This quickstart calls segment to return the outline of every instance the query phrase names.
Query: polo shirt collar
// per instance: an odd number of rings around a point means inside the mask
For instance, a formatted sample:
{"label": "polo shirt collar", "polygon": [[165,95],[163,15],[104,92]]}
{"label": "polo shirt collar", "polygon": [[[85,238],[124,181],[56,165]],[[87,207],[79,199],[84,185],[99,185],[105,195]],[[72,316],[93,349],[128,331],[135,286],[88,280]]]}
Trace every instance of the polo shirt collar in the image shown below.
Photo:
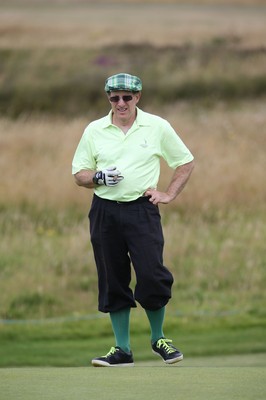
{"label": "polo shirt collar", "polygon": [[109,111],[111,112],[107,113],[109,114],[105,116],[103,120],[103,128],[107,128],[112,125],[112,110]]}
{"label": "polo shirt collar", "polygon": [[[137,115],[134,124],[135,122],[137,126],[150,126],[150,124],[147,117],[146,118],[146,113],[137,107],[136,106],[137,111]],[[104,117],[103,126],[103,128],[107,128],[112,125],[112,110],[110,110],[110,111],[106,117]]]}
{"label": "polo shirt collar", "polygon": [[151,125],[147,116],[147,113],[146,113],[137,107],[137,116],[135,121],[138,126],[149,126]]}

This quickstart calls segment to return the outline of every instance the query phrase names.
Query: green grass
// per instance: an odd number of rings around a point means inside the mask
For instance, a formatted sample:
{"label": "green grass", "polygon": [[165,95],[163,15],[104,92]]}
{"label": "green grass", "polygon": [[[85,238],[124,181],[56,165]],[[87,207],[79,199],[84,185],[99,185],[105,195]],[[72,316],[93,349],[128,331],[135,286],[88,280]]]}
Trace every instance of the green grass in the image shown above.
{"label": "green grass", "polygon": [[[64,367],[89,365],[92,358],[105,353],[114,345],[114,341],[109,317],[84,321],[60,322],[54,322],[38,324],[20,324],[0,325],[0,367],[14,366],[59,366]],[[266,325],[265,319],[243,315],[234,315],[225,317],[187,316],[179,317],[167,316],[165,324],[165,335],[173,339],[175,344],[182,350],[186,357],[219,356],[252,353],[266,353],[266,345],[265,341]],[[150,333],[147,319],[138,315],[132,315],[131,322],[131,344],[136,362],[146,361],[154,359],[150,345]]]}
{"label": "green grass", "polygon": [[266,394],[265,373],[266,361],[264,356],[246,356],[248,355],[224,359],[216,358],[206,358],[199,360],[190,359],[174,366],[165,366],[159,361],[140,364],[132,368],[77,368],[16,368],[0,370],[1,390],[1,400],[8,400],[41,400],[45,399],[54,400],[83,400],[88,399],[129,400],[133,399],[148,400],[160,400],[166,396],[170,400],[178,399],[191,400],[204,400],[208,399],[217,400],[248,400],[252,399],[264,400]]}
{"label": "green grass", "polygon": [[[3,235],[0,245],[1,256],[0,267],[0,317],[8,319],[33,319],[93,313],[97,310],[97,280],[92,251],[89,241],[88,224],[85,213],[81,218],[81,212],[72,208],[59,212],[45,208],[38,211],[29,205],[25,209],[4,207],[0,215],[0,228]],[[193,213],[189,210],[162,210],[162,215],[165,237],[165,263],[175,275],[175,283],[173,289],[173,298],[169,304],[169,313],[189,313],[200,312],[210,314],[234,312],[265,316],[265,308],[266,300],[264,288],[265,276],[265,242],[266,228],[264,211],[246,212],[239,210]]]}

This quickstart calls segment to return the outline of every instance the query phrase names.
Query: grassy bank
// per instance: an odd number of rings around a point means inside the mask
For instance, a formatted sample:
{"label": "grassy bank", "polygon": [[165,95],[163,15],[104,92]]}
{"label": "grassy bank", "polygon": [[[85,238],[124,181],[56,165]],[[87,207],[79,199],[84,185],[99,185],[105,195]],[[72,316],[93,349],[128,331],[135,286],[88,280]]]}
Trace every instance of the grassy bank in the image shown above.
{"label": "grassy bank", "polygon": [[194,100],[210,105],[219,100],[232,101],[254,98],[264,98],[266,94],[266,80],[265,76],[266,58],[265,48],[247,49],[241,48],[241,42],[233,38],[220,38],[198,46],[187,44],[177,47],[165,47],[159,48],[148,44],[140,45],[127,44],[120,46],[116,45],[93,50],[83,49],[0,49],[1,67],[2,78],[0,82],[0,113],[7,116],[16,117],[22,114],[47,113],[54,115],[63,115],[74,116],[87,114],[91,106],[99,115],[106,111],[106,100],[103,90],[104,82],[107,76],[122,70],[141,76],[144,83],[144,91],[142,102],[144,106],[157,106],[182,100]]}
{"label": "grassy bank", "polygon": [[[100,318],[94,317],[87,320],[60,321],[54,321],[39,323],[33,321],[21,324],[0,325],[0,338],[1,342],[0,357],[0,367],[11,366],[88,366],[93,357],[104,354],[114,343],[109,318]],[[222,356],[240,354],[259,354],[266,353],[265,340],[265,321],[258,317],[239,314],[225,316],[197,315],[174,316],[168,313],[165,325],[165,335],[171,337],[184,353],[186,358],[207,356]],[[131,343],[136,362],[148,360],[154,360],[154,356],[151,351],[150,340],[150,334],[147,320],[141,310],[133,310],[131,318]]]}

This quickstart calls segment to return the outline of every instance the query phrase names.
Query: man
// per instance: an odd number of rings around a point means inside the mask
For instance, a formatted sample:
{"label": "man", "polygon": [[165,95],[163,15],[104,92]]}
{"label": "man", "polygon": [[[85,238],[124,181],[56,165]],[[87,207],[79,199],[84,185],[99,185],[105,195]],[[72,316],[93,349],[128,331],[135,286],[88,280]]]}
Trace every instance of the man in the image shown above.
{"label": "man", "polygon": [[[72,172],[78,185],[95,190],[89,215],[91,240],[98,274],[98,307],[100,312],[109,313],[116,343],[106,355],[92,360],[94,366],[134,366],[130,343],[129,321],[131,308],[136,306],[136,301],[145,309],[151,328],[151,341],[152,351],[163,358],[165,363],[172,364],[182,360],[184,355],[172,344],[172,340],[165,338],[163,330],[165,307],[171,297],[171,289],[173,282],[173,276],[163,264],[163,248],[164,242],[158,206],[159,203],[168,204],[178,196],[188,180],[193,168],[193,156],[168,122],[160,117],[142,111],[137,106],[141,96],[142,84],[140,78],[123,73],[109,77],[105,83],[105,91],[111,106],[111,112],[101,119],[91,122],[85,130],[76,150],[73,161]],[[165,159],[168,164],[174,171],[167,189],[163,192],[156,190],[160,172],[160,157]],[[136,281],[134,293],[129,286],[131,279],[131,263],[135,271]]]}

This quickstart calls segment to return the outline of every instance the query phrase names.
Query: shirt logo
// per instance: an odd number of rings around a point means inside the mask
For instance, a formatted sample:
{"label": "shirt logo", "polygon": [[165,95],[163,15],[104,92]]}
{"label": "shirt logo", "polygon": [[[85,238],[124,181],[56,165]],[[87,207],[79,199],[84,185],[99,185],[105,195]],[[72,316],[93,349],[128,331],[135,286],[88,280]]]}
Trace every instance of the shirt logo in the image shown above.
{"label": "shirt logo", "polygon": [[148,146],[146,139],[144,139],[144,143],[140,144],[141,147],[145,148],[149,147]]}

